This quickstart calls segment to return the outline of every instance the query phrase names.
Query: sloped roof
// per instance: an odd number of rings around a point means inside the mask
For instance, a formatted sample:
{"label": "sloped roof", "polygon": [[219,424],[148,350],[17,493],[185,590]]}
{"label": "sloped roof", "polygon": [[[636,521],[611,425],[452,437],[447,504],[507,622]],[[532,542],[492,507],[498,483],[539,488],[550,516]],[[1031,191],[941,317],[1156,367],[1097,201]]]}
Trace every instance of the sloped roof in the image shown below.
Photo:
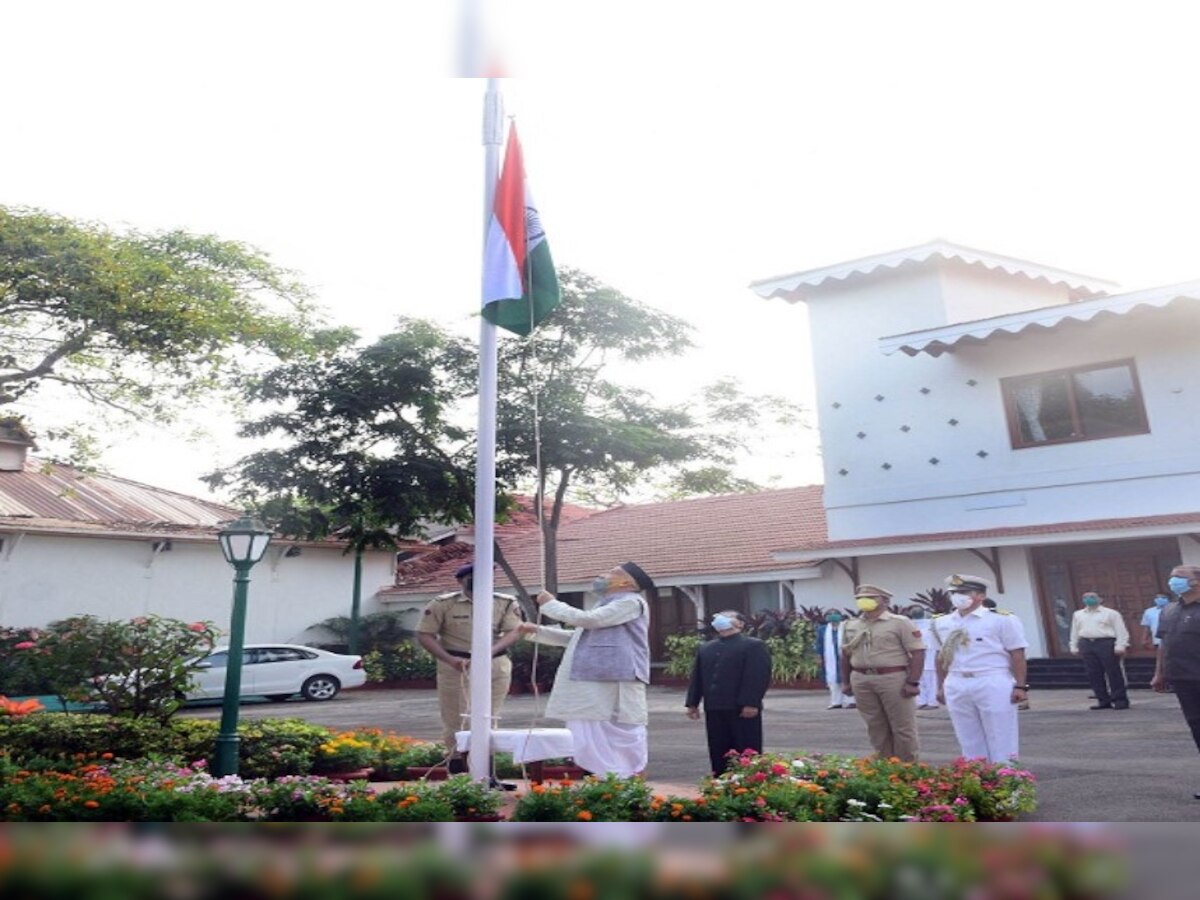
{"label": "sloped roof", "polygon": [[756,280],[749,287],[763,298],[781,297],[790,302],[798,302],[809,297],[809,289],[816,288],[828,281],[844,281],[853,277],[869,275],[881,269],[893,269],[940,260],[955,260],[1014,275],[1066,286],[1072,298],[1088,298],[1106,294],[1117,285],[1104,280],[1028,261],[967,247],[942,240],[935,240],[924,244],[814,269]]}
{"label": "sloped roof", "polygon": [[[558,570],[560,586],[586,585],[597,574],[628,560],[634,560],[653,577],[663,584],[698,584],[739,576],[782,572],[805,568],[812,564],[781,564],[771,553],[771,548],[824,539],[826,530],[821,485],[619,507],[562,523],[558,537]],[[497,537],[505,556],[528,588],[541,583],[541,550],[535,529],[518,536]],[[454,589],[453,571],[462,560],[454,556],[418,582],[410,580],[380,594],[395,597]]]}
{"label": "sloped roof", "polygon": [[22,471],[0,471],[0,526],[28,530],[82,533],[159,533],[211,535],[224,523],[242,514],[235,508],[109,475],[87,473],[70,466],[55,464],[28,457]]}
{"label": "sloped roof", "polygon": [[1200,281],[1192,281],[1179,284],[1024,311],[973,321],[880,338],[879,345],[885,356],[900,351],[912,357],[924,352],[936,357],[961,344],[982,343],[1001,335],[1014,335],[1033,330],[1051,330],[1070,322],[1082,323],[1101,318],[1122,316],[1133,312],[1164,308],[1178,301],[1189,302],[1200,300]]}

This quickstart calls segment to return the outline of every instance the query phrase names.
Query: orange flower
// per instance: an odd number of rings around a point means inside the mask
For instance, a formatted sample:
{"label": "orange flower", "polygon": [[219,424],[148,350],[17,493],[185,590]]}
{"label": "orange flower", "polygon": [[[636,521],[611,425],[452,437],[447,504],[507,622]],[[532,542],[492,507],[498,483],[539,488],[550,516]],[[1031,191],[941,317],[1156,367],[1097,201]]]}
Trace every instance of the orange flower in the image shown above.
{"label": "orange flower", "polygon": [[581,810],[577,815],[577,819],[584,821],[592,821],[593,815],[590,811],[586,810]]}
{"label": "orange flower", "polygon": [[92,800],[88,800],[83,804],[86,808],[93,809],[98,808],[100,804],[96,801]]}
{"label": "orange flower", "polygon": [[101,754],[101,758],[105,760],[110,760],[114,758],[114,754],[110,752],[106,752]]}

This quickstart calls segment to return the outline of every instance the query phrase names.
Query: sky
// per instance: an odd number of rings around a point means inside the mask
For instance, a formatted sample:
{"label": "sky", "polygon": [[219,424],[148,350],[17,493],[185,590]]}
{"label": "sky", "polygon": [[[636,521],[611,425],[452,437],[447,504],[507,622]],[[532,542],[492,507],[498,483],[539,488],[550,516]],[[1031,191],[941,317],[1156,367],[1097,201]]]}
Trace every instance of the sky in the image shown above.
{"label": "sky", "polygon": [[[475,334],[483,215],[482,98],[481,63],[502,68],[506,110],[519,124],[529,178],[556,261],[585,270],[630,296],[692,322],[698,349],[685,360],[625,375],[672,403],[719,375],[811,406],[811,377],[804,307],[756,297],[748,282],[941,239],[1116,281],[1128,290],[1200,278],[1193,217],[1200,204],[1193,28],[1185,3],[1025,2],[625,2],[243,2],[52,1],[0,6],[0,78],[6,90],[0,144],[0,202],[146,230],[182,228],[252,243],[310,284],[332,323],[354,326],[367,338],[386,332],[400,315],[426,317]],[[233,437],[233,413],[216,407],[191,415],[173,429],[128,429],[106,435],[105,467],[116,474],[204,497],[198,476],[252,449]],[[783,487],[821,480],[816,434],[775,434],[745,462],[745,474]],[[22,409],[35,431],[71,410],[47,397]],[[475,56],[463,55],[464,9],[483,39]]]}

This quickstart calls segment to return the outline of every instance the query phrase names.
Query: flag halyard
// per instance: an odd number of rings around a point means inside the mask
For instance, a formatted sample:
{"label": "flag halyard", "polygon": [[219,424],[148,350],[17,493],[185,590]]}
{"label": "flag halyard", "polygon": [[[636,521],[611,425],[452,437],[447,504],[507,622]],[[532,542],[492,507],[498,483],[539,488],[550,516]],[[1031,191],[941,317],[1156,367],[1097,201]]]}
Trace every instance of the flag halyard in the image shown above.
{"label": "flag halyard", "polygon": [[484,258],[483,315],[496,326],[521,335],[528,335],[560,302],[559,286],[550,251],[537,209],[526,181],[521,147],[514,127],[510,128],[502,170],[496,187]]}

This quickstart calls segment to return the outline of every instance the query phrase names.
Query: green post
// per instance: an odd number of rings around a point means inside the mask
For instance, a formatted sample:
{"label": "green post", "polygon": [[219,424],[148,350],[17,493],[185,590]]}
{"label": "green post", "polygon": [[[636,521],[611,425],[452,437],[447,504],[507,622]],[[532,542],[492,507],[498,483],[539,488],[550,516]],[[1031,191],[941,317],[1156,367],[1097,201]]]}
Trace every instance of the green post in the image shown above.
{"label": "green post", "polygon": [[356,549],[355,557],[353,587],[349,639],[349,653],[356,656],[359,652],[359,644],[361,592],[363,550],[361,546]]}
{"label": "green post", "polygon": [[254,563],[235,565],[235,586],[232,611],[228,661],[219,733],[217,738],[212,773],[218,777],[237,774],[239,762],[239,737],[237,733],[243,660],[244,632],[250,569]]}

